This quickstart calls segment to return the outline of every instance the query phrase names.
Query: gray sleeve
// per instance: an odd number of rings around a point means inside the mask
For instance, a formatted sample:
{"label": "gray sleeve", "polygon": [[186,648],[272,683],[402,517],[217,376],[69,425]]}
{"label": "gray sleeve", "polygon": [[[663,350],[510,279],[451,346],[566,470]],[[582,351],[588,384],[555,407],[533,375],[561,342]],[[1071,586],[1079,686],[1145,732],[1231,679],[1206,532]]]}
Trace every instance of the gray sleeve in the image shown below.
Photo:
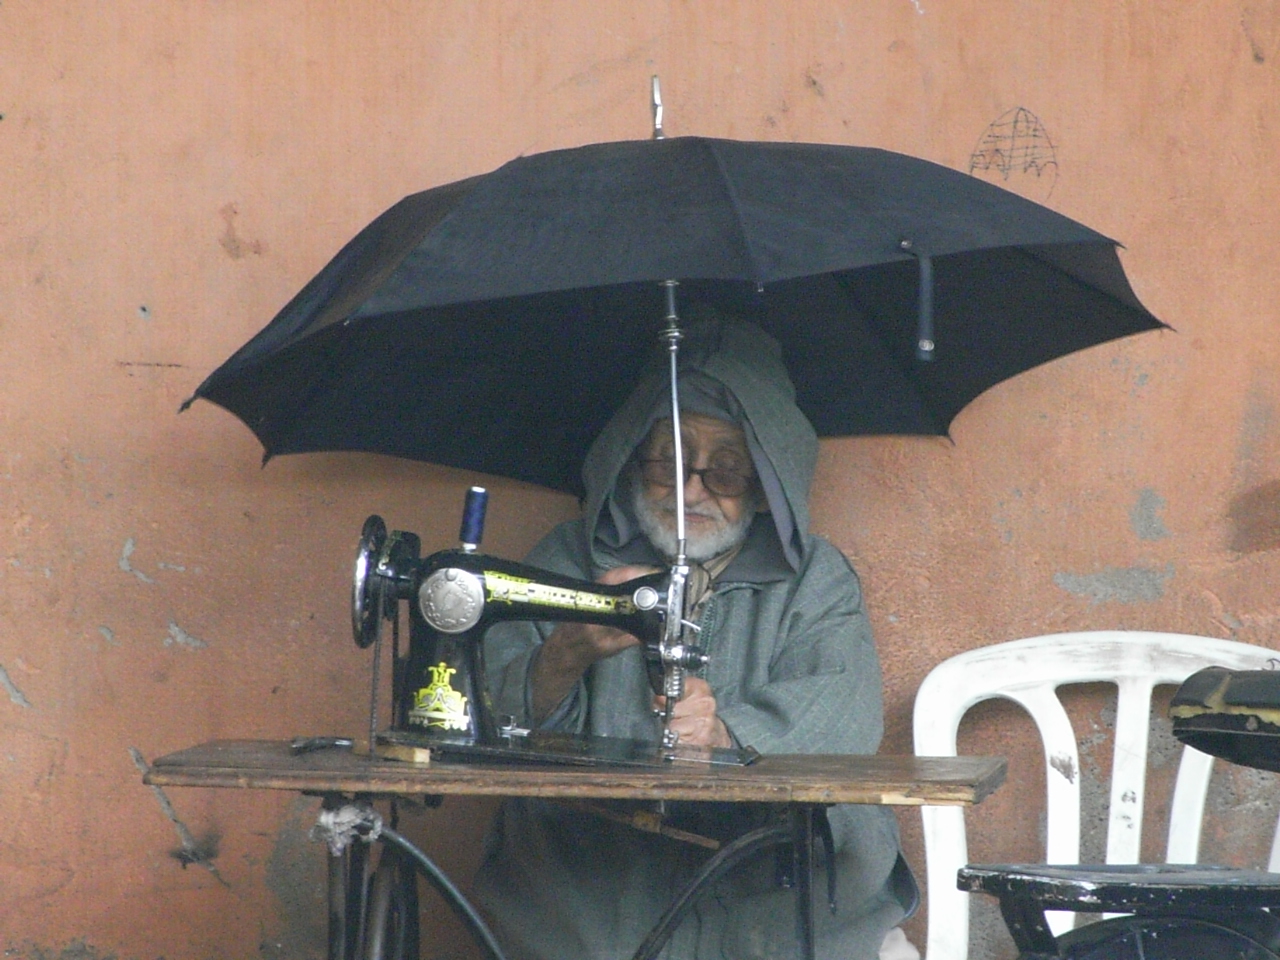
{"label": "gray sleeve", "polygon": [[[483,640],[486,684],[494,714],[498,716],[509,715],[521,726],[529,726],[531,721],[531,692],[529,686],[530,672],[542,643],[553,627],[552,623],[520,621],[497,623],[488,630]],[[557,527],[530,552],[525,561],[543,569],[577,577],[586,577],[575,555],[580,524],[575,521]],[[572,692],[543,724],[544,728],[580,732],[585,722],[585,685],[580,681]]]}
{"label": "gray sleeve", "polygon": [[871,754],[877,750],[883,733],[883,705],[880,667],[857,576],[841,553],[821,540],[815,554],[805,566],[785,607],[775,621],[778,631],[766,673],[747,673],[760,679],[745,685],[733,702],[721,704],[720,716],[738,742],[766,753],[820,753]]}

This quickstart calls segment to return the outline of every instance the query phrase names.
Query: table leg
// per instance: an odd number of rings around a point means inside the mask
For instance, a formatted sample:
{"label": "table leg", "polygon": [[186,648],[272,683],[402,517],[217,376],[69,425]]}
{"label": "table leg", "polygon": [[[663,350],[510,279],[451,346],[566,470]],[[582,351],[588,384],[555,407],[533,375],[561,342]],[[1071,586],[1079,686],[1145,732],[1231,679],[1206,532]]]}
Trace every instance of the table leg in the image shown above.
{"label": "table leg", "polygon": [[[793,872],[796,893],[797,937],[800,947],[800,956],[805,960],[813,960],[815,953],[813,902],[813,856],[815,807],[807,806],[793,806],[789,812],[792,820],[793,850]],[[829,865],[828,870],[834,869],[834,865]]]}
{"label": "table leg", "polygon": [[346,929],[347,894],[347,875],[348,859],[345,853],[338,855],[330,855],[328,859],[328,954],[328,960],[347,960],[346,955],[347,934]]}

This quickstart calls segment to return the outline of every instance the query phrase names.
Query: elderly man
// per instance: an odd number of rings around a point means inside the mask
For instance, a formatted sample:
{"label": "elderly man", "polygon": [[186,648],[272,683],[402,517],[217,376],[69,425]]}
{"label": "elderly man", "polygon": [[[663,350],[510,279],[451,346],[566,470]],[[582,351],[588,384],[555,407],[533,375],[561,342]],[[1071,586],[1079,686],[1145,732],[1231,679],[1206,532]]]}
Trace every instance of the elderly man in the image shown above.
{"label": "elderly man", "polygon": [[[776,343],[753,326],[716,320],[690,326],[680,352],[681,427],[685,459],[686,555],[693,565],[687,591],[710,663],[673,708],[672,726],[684,743],[754,747],[762,753],[874,753],[882,732],[880,672],[856,576],[839,550],[808,532],[808,492],[816,462],[817,436],[798,408]],[[514,959],[621,958],[632,955],[674,895],[709,855],[705,849],[550,803],[516,798],[505,803],[492,826],[475,891]],[[676,549],[673,438],[666,377],[655,367],[597,439],[584,465],[584,517],[555,529],[531,554],[528,561],[549,570],[615,584],[666,566]],[[484,644],[494,708],[541,728],[656,741],[661,727],[637,638],[615,630],[582,624],[507,624],[491,630]],[[914,905],[914,884],[900,856],[895,819],[885,807],[839,806],[828,812],[836,843],[838,912],[817,911],[817,956],[855,960],[875,958],[885,935]],[[674,958],[772,958],[794,952],[794,893],[779,887],[774,854],[747,861],[711,889],[673,936],[665,955]],[[766,811],[729,804],[669,804],[669,815],[684,829],[726,838],[759,823]]]}

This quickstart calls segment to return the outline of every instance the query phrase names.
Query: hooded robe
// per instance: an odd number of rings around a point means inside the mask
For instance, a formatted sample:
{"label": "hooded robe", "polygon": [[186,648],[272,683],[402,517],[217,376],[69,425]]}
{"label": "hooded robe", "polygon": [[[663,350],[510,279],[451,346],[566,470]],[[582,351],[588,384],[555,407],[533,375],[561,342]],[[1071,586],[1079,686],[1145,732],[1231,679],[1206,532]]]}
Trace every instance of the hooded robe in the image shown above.
{"label": "hooded robe", "polygon": [[[808,496],[817,458],[817,435],[799,409],[776,342],[752,325],[718,320],[690,325],[679,349],[681,409],[735,421],[743,428],[769,508],[755,515],[741,549],[715,581],[698,615],[700,644],[711,660],[701,674],[711,686],[719,715],[736,743],[767,753],[872,754],[878,748],[883,728],[880,669],[856,574],[837,548],[809,532]],[[488,835],[475,893],[512,960],[615,960],[632,956],[682,886],[711,854],[707,849],[541,800],[514,797],[503,804]],[[591,581],[618,565],[668,566],[641,533],[630,504],[627,463],[656,420],[670,415],[668,367],[656,364],[594,442],[584,466],[584,517],[555,528],[526,559],[538,567]],[[814,907],[818,958],[874,960],[886,932],[915,907],[915,885],[900,855],[896,818],[887,807],[840,804],[827,810],[836,847],[837,913]],[[796,949],[794,891],[779,886],[776,851],[766,851],[738,866],[709,890],[675,932],[662,956],[684,960],[748,960],[793,956]],[[638,645],[593,664],[542,728],[657,741],[662,729],[651,708],[653,693]],[[530,726],[530,667],[553,624],[507,623],[492,627],[484,641],[487,680],[495,711]],[[668,803],[669,814],[680,828],[727,838],[763,823],[771,805]],[[826,869],[820,856],[814,890],[826,890]]]}

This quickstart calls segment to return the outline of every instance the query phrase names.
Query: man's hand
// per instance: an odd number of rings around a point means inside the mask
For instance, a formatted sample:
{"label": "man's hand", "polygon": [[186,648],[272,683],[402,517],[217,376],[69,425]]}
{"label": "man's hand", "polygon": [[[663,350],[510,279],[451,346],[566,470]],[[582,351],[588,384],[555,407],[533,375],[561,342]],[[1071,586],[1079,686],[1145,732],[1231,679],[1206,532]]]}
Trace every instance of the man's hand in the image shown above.
{"label": "man's hand", "polygon": [[[545,719],[568,693],[581,675],[596,661],[607,658],[642,642],[633,635],[617,629],[596,624],[566,622],[557,625],[544,643],[533,668],[531,682],[535,725]],[[655,568],[636,566],[621,566],[605,572],[597,581],[602,584],[615,585],[659,571]]]}
{"label": "man's hand", "polygon": [[[716,714],[716,702],[709,685],[704,679],[697,677],[685,677],[685,696],[674,704],[670,729],[680,735],[678,743],[686,745],[731,748],[733,743],[726,727]],[[665,710],[666,697],[657,694],[654,698],[655,710]]]}

